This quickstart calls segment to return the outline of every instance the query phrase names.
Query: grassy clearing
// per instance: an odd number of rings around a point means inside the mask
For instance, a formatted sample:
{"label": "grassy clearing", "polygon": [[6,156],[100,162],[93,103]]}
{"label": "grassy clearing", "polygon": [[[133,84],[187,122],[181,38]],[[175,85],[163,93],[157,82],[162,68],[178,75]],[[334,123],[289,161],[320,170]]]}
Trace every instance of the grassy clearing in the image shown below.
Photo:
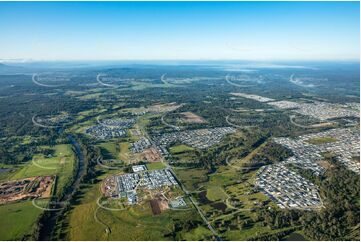
{"label": "grassy clearing", "polygon": [[179,236],[180,237],[176,239],[178,240],[195,241],[208,240],[207,238],[211,237],[213,235],[211,231],[207,228],[203,227],[198,227],[194,229],[185,233],[180,234]]}
{"label": "grassy clearing", "polygon": [[[98,124],[94,121],[92,120],[88,120],[80,124],[77,124],[66,130],[69,132],[72,132],[81,134],[85,134],[86,129],[87,129],[92,126]],[[84,118],[79,116],[78,115],[79,119],[80,119]],[[88,134],[85,135],[89,136]]]}
{"label": "grassy clearing", "polygon": [[189,151],[175,154],[173,153],[172,155],[174,159],[175,159],[177,163],[197,163],[199,160],[199,158],[194,150],[193,151],[187,150]]}
{"label": "grassy clearing", "polygon": [[[11,178],[13,180],[36,176],[57,175],[58,179],[56,194],[59,194],[64,186],[71,177],[74,168],[75,160],[75,155],[72,150],[71,145],[65,144],[53,146],[52,148],[56,151],[53,157],[46,157],[42,155],[35,155],[33,160],[29,161],[24,167],[15,173]],[[49,147],[44,147],[45,148],[51,148]]]}
{"label": "grassy clearing", "polygon": [[101,93],[94,93],[92,94],[88,94],[81,96],[76,97],[79,98],[81,100],[85,100],[96,99],[101,98],[99,97],[103,94]]}
{"label": "grassy clearing", "polygon": [[175,85],[169,84],[157,84],[142,82],[136,81],[132,81],[132,85],[131,89],[136,90],[143,90],[149,88],[159,88],[172,87]]}
{"label": "grassy clearing", "polygon": [[265,233],[270,234],[277,233],[283,231],[289,230],[291,228],[279,229],[272,229],[268,227],[263,226],[259,223],[257,223],[252,226],[248,228],[245,228],[241,230],[232,230],[228,231],[224,234],[228,241],[229,240],[236,240],[238,241],[243,240],[247,240],[258,235],[264,234]]}
{"label": "grassy clearing", "polygon": [[240,175],[238,172],[234,171],[229,171],[231,172],[227,172],[221,173],[221,172],[210,175],[209,180],[209,186],[225,186],[234,182],[234,180],[239,179]]}
{"label": "grassy clearing", "polygon": [[330,137],[316,137],[318,138],[314,138],[307,140],[307,142],[315,145],[319,144],[330,143],[338,141],[336,138]]}
{"label": "grassy clearing", "polygon": [[83,198],[79,202],[70,213],[69,218],[69,223],[67,236],[66,240],[105,240],[107,239],[105,231],[105,227],[95,221],[94,214],[98,206],[97,206],[96,202],[98,198],[101,195],[99,189],[99,183],[88,189],[84,187],[81,191],[85,193]]}
{"label": "grassy clearing", "polygon": [[126,164],[130,164],[134,162],[135,157],[131,152],[129,149],[130,147],[130,143],[128,142],[121,142],[119,145],[120,152],[119,153],[119,158],[125,162]]}
{"label": "grassy clearing", "polygon": [[5,181],[10,180],[11,177],[17,172],[18,166],[19,165],[2,164],[1,163],[0,170],[0,181]]}
{"label": "grassy clearing", "polygon": [[[206,217],[225,240],[247,240],[257,235],[279,232],[263,226],[261,222],[253,222],[257,220],[257,208],[264,206],[269,206],[277,210],[277,205],[270,201],[268,197],[261,193],[254,191],[254,182],[256,171],[242,172],[235,167],[240,167],[252,157],[260,149],[256,148],[256,151],[251,153],[246,159],[237,160],[232,162],[233,166],[223,166],[219,167],[217,173],[210,174],[206,180],[198,184],[198,186],[204,186],[203,190],[207,192],[197,193],[196,196],[202,210]],[[247,226],[239,227],[241,221],[247,221]],[[187,170],[183,173],[187,174]]]}
{"label": "grassy clearing", "polygon": [[97,113],[97,109],[90,109],[85,111],[79,112],[77,116],[80,117],[84,118],[85,117],[93,115]]}
{"label": "grassy clearing", "polygon": [[212,186],[212,187],[207,188],[207,195],[206,195],[209,200],[214,201],[224,200],[228,198],[227,194],[224,191],[221,187],[216,186]]}
{"label": "grassy clearing", "polygon": [[127,133],[129,137],[129,141],[134,142],[138,141],[140,138],[140,136],[135,135],[131,134],[136,131],[138,126],[139,125],[135,125],[135,128],[131,129],[128,130]]}
{"label": "grassy clearing", "polygon": [[113,142],[105,142],[107,143],[102,143],[98,145],[101,149],[101,153],[104,159],[118,159],[119,157],[119,148],[118,144],[117,144]]}
{"label": "grassy clearing", "polygon": [[[267,205],[277,210],[277,205],[270,201],[269,198],[262,193],[253,191],[256,171],[252,171],[245,173],[243,173],[231,167],[223,167],[218,174],[211,176],[210,181],[211,184],[223,184],[224,190],[225,192],[232,200],[227,199],[225,203],[227,206],[227,210],[233,211],[228,214],[221,213],[219,214],[213,209],[208,209],[209,214],[217,214],[210,218],[213,222],[214,226],[222,230],[226,230],[221,234],[228,240],[247,240],[257,235],[265,233],[274,233],[279,231],[272,230],[268,227],[263,226],[260,222],[252,222],[241,229],[224,227],[222,224],[233,223],[238,223],[237,217],[241,218],[241,220],[245,220],[256,221],[257,215],[257,210],[263,203],[267,203]],[[206,198],[210,199],[208,193]],[[241,164],[243,161],[239,161]],[[220,194],[218,193],[214,192],[216,194]]]}
{"label": "grassy clearing", "polygon": [[138,120],[137,124],[137,128],[138,126],[141,130],[145,131],[147,127],[150,123],[150,119],[154,117],[158,117],[160,115],[154,114],[150,115],[148,114],[143,116]]}
{"label": "grassy clearing", "polygon": [[179,179],[181,180],[183,185],[190,191],[198,189],[201,183],[203,183],[207,181],[207,171],[203,169],[199,168],[195,168],[191,169],[174,169],[174,171]]}
{"label": "grassy clearing", "polygon": [[37,225],[37,220],[43,211],[34,207],[31,201],[21,201],[23,202],[12,203],[0,206],[0,212],[1,216],[0,223],[0,240],[21,240],[25,235],[29,235],[33,232]]}
{"label": "grassy clearing", "polygon": [[164,163],[160,162],[154,162],[152,163],[147,163],[146,165],[148,170],[162,169],[166,168],[166,165]]}
{"label": "grassy clearing", "polygon": [[141,206],[134,206],[128,210],[117,212],[113,212],[106,210],[101,210],[100,219],[107,224],[112,224],[112,232],[109,237],[110,240],[169,240],[164,235],[172,232],[174,224],[173,220],[175,219],[183,221],[187,221],[194,214],[194,210],[186,211],[176,211],[168,210],[159,215],[155,216],[152,213],[149,204]]}
{"label": "grassy clearing", "polygon": [[33,138],[30,136],[24,136],[22,142],[23,146],[24,145],[30,144]]}
{"label": "grassy clearing", "polygon": [[67,91],[66,90],[65,95],[74,96],[80,96],[85,94],[87,92],[79,91]]}
{"label": "grassy clearing", "polygon": [[[164,236],[173,230],[175,220],[182,221],[188,221],[191,217],[200,221],[200,218],[194,216],[195,210],[183,211],[168,210],[159,215],[153,215],[149,203],[128,207],[127,210],[119,211],[111,211],[103,209],[98,209],[96,202],[101,195],[99,188],[101,183],[99,182],[83,189],[84,194],[78,201],[78,202],[71,211],[68,218],[69,225],[66,232],[67,235],[66,240],[172,240]],[[102,176],[98,177],[99,181],[103,180],[108,173],[104,173]],[[194,232],[196,236],[201,237],[203,233],[199,232]],[[111,232],[107,233],[107,228]]]}
{"label": "grassy clearing", "polygon": [[178,154],[183,153],[185,152],[194,150],[194,148],[181,144],[183,145],[178,145],[170,147],[170,149],[169,149],[172,155],[173,154]]}

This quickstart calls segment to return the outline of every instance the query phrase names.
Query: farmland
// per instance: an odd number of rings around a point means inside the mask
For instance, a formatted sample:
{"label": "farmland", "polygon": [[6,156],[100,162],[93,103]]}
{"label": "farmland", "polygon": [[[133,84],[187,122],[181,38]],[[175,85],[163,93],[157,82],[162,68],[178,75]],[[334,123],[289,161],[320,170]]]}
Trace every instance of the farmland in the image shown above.
{"label": "farmland", "polygon": [[37,221],[43,211],[34,207],[31,201],[23,201],[21,202],[12,203],[0,206],[0,212],[1,216],[0,225],[0,240],[21,240],[25,238],[29,239],[32,238],[33,232],[37,227]]}

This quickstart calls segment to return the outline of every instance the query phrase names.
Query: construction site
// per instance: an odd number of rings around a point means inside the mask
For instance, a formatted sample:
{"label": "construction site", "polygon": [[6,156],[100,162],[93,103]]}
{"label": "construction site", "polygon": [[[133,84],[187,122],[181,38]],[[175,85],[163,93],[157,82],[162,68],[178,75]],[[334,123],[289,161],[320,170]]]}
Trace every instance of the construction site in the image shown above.
{"label": "construction site", "polygon": [[4,204],[10,202],[22,200],[30,198],[47,198],[51,197],[52,185],[54,180],[54,176],[39,176],[35,177],[32,177],[19,180],[15,180],[6,182],[0,184],[0,204]]}

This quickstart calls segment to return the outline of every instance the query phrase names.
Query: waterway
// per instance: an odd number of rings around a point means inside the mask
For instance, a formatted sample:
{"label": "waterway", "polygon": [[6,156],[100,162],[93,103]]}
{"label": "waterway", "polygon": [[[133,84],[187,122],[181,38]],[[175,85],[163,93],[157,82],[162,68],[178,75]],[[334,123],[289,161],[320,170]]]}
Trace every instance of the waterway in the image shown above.
{"label": "waterway", "polygon": [[[70,187],[67,189],[65,194],[58,200],[59,204],[68,204],[71,200],[75,194],[80,185],[81,179],[85,172],[84,155],[82,151],[81,147],[74,137],[72,135],[68,135],[67,138],[74,148],[78,163],[76,167],[76,174]],[[45,221],[41,221],[43,226],[40,228],[39,235],[39,240],[52,240],[52,238],[57,219],[57,218],[63,214],[63,210],[59,210],[55,211],[46,211],[43,213],[48,213]],[[61,134],[62,129],[57,131]]]}

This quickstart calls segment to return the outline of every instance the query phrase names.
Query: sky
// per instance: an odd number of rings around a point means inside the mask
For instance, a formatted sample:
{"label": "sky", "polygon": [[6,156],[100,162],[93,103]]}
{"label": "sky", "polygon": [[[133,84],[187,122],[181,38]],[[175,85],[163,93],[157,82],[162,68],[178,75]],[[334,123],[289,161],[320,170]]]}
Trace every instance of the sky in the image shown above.
{"label": "sky", "polygon": [[360,46],[360,9],[359,2],[0,2],[0,59],[67,60],[359,60]]}

